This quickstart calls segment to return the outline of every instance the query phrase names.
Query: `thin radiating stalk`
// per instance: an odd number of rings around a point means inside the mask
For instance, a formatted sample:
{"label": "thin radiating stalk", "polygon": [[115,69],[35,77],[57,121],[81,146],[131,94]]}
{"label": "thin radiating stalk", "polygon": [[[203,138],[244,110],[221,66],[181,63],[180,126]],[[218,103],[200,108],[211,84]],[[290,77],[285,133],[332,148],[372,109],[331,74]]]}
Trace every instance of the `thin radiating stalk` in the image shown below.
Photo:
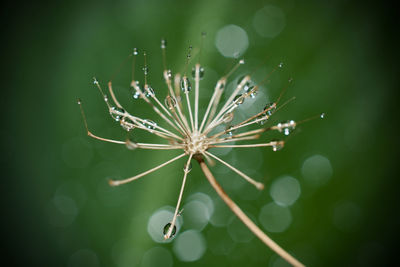
{"label": "thin radiating stalk", "polygon": [[178,199],[178,200],[174,214],[172,221],[167,233],[165,234],[164,238],[166,239],[170,238],[175,225],[179,209],[183,194],[185,185],[186,183],[187,174],[189,173],[189,168],[191,160],[193,155],[191,153],[190,155],[184,169],[184,175],[182,184]]}
{"label": "thin radiating stalk", "polygon": [[244,224],[265,244],[269,247],[289,263],[297,267],[301,267],[305,266],[282,248],[276,243],[255,224],[236,204],[225,192],[221,186],[216,180],[201,156],[196,156],[195,158],[199,163],[202,170],[207,179],[216,192],[227,205]]}
{"label": "thin radiating stalk", "polygon": [[144,176],[161,168],[185,156],[185,153],[182,154],[174,158],[155,167],[149,170],[135,176],[122,180],[110,180],[109,183],[112,186],[117,186],[123,184],[125,184],[138,179]]}

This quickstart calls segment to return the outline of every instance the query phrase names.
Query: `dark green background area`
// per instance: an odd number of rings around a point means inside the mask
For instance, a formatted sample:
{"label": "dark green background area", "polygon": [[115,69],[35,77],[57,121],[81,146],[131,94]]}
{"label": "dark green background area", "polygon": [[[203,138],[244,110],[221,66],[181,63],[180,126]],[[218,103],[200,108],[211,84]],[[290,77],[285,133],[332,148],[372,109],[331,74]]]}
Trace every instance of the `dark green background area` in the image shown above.
{"label": "dark green background area", "polygon": [[[228,185],[227,192],[247,211],[257,215],[263,205],[271,201],[267,187],[274,178],[286,174],[298,177],[303,190],[300,198],[292,208],[293,223],[285,233],[270,234],[273,239],[311,266],[384,266],[390,263],[396,248],[395,238],[399,224],[396,162],[398,139],[396,121],[398,80],[397,74],[398,50],[394,35],[398,30],[394,17],[395,9],[377,2],[343,1],[103,1],[27,2],[4,7],[2,11],[2,106],[1,152],[2,180],[2,241],[6,250],[2,258],[3,266],[71,266],[71,255],[82,248],[95,251],[100,266],[114,266],[111,247],[123,237],[132,240],[139,252],[136,266],[141,266],[141,255],[154,246],[161,246],[172,250],[172,244],[155,244],[147,233],[147,221],[154,211],[165,205],[175,205],[180,186],[183,162],[176,163],[141,180],[112,191],[98,185],[109,177],[125,178],[148,169],[174,156],[175,152],[129,151],[124,147],[100,142],[86,136],[76,99],[82,97],[90,126],[98,135],[118,139],[125,138],[125,133],[109,116],[102,100],[92,83],[93,75],[104,83],[110,79],[134,46],[149,52],[150,77],[156,87],[163,88],[161,79],[162,61],[159,43],[162,36],[168,39],[168,63],[174,71],[182,70],[188,45],[198,46],[201,32],[206,31],[207,37],[204,48],[204,63],[222,76],[232,61],[221,56],[214,46],[216,32],[225,25],[235,24],[247,31],[250,44],[245,57],[249,65],[244,68],[250,71],[252,62],[258,63],[267,57],[266,67],[271,68],[282,60],[286,67],[275,79],[281,82],[290,77],[295,78],[285,97],[296,96],[296,100],[279,113],[277,119],[303,119],[322,112],[327,113],[326,120],[316,120],[303,125],[290,139],[286,147],[277,154],[265,148],[262,167],[258,171],[268,177],[265,191],[255,200],[244,200]],[[181,262],[174,256],[174,266],[269,266],[273,253],[255,238],[250,243],[238,244],[228,256],[215,255],[208,249],[200,260],[190,263]],[[50,220],[63,220],[51,216],[51,202],[59,186],[69,182],[80,183],[86,194],[75,221],[66,227],[55,227]],[[286,27],[278,37],[271,39],[261,38],[255,31],[252,24],[254,14],[267,3],[280,7],[286,14]],[[327,184],[313,191],[302,183],[301,167],[304,160],[315,154],[324,155],[330,160],[334,173]],[[336,206],[345,202],[356,203],[361,214],[348,217],[349,228],[339,229],[332,223]],[[200,191],[215,195],[194,163],[185,195]],[[203,231],[208,247],[214,242],[218,242],[214,226],[208,225]],[[127,88],[129,64],[124,66],[116,83]],[[152,116],[145,104],[131,105],[129,111],[140,110],[142,116]],[[275,99],[279,94],[280,86],[271,88],[270,96]],[[243,165],[252,158],[242,157]],[[131,103],[126,92],[124,103]],[[79,205],[79,191],[74,197]]]}

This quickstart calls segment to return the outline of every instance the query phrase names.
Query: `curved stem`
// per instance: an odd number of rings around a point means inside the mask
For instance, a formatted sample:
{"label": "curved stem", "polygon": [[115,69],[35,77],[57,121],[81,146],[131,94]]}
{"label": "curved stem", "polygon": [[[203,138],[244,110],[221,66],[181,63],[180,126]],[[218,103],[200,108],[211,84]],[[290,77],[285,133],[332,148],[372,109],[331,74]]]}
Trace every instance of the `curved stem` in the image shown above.
{"label": "curved stem", "polygon": [[202,170],[208,180],[214,189],[226,204],[245,225],[264,243],[284,259],[289,263],[295,266],[303,267],[304,265],[296,259],[283,249],[263,232],[252,220],[248,217],[224,191],[221,186],[216,180],[201,156],[196,155],[196,159],[199,163]]}

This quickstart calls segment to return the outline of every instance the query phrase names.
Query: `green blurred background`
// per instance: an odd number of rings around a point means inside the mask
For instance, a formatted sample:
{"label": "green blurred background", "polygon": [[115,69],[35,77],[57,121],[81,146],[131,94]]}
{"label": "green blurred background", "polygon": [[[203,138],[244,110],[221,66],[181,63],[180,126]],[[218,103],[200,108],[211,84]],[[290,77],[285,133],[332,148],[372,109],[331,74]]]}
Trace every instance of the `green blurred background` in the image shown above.
{"label": "green blurred background", "polygon": [[[184,222],[175,240],[169,243],[157,243],[149,236],[148,223],[152,215],[163,206],[175,206],[183,174],[183,160],[133,183],[116,188],[109,188],[106,182],[109,177],[120,179],[132,176],[173,157],[178,152],[130,151],[123,146],[100,142],[86,136],[76,98],[82,98],[90,127],[97,135],[123,140],[127,134],[110,117],[92,81],[94,75],[104,84],[111,79],[133,47],[147,50],[150,71],[149,78],[161,99],[166,95],[161,77],[162,63],[160,39],[164,37],[168,40],[168,64],[174,72],[183,70],[188,45],[199,46],[201,31],[206,32],[202,61],[206,69],[202,97],[203,105],[212,92],[212,85],[232,64],[232,60],[221,55],[215,45],[219,30],[230,24],[238,25],[247,33],[249,45],[244,56],[247,63],[232,78],[255,69],[261,80],[280,62],[284,62],[284,68],[271,76],[271,83],[265,86],[264,98],[276,99],[289,77],[295,78],[284,99],[296,96],[296,100],[277,113],[275,122],[286,119],[300,120],[325,111],[327,119],[310,121],[298,128],[282,151],[273,152],[269,149],[235,150],[221,157],[266,184],[266,190],[258,194],[238,176],[218,165],[211,169],[235,201],[278,243],[309,266],[389,266],[396,249],[395,239],[399,223],[396,173],[394,169],[397,162],[396,92],[398,88],[396,72],[398,49],[394,36],[397,30],[394,18],[395,8],[375,2],[350,1],[122,1],[98,1],[28,2],[4,7],[2,12],[3,26],[3,85],[2,170],[2,236],[6,251],[2,258],[2,266],[286,266],[281,260],[237,222],[213,191],[195,163],[190,174],[183,201],[184,206],[194,194],[201,192],[210,198],[215,214],[199,227],[189,208],[184,210],[182,217]],[[293,204],[283,208],[287,217],[277,214],[276,225],[288,225],[277,231],[269,231],[259,213],[273,202],[271,187],[279,178],[287,175],[296,179],[301,189],[299,197]],[[129,83],[130,64],[125,64],[114,80],[117,93],[131,112],[152,119],[156,118],[143,103],[130,99]],[[199,241],[196,249],[205,251],[187,261],[176,241],[185,233],[193,233]],[[265,6],[280,10],[284,16],[273,14],[271,21],[264,16]],[[267,38],[268,29],[262,22],[278,23],[278,32]],[[154,141],[158,140],[139,133],[137,138]],[[138,76],[142,64],[138,61]]]}

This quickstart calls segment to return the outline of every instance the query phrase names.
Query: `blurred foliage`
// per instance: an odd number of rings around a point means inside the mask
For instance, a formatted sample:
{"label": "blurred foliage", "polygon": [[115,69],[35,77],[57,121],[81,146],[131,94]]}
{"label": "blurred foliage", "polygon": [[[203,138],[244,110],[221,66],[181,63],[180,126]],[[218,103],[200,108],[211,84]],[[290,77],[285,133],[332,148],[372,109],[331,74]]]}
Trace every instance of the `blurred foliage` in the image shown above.
{"label": "blurred foliage", "polygon": [[[382,266],[389,263],[395,247],[393,238],[399,224],[394,166],[396,162],[395,146],[398,142],[394,117],[397,52],[391,36],[394,31],[393,9],[374,3],[339,1],[160,1],[96,1],[30,2],[5,8],[2,16],[6,32],[3,36],[3,72],[6,76],[2,100],[3,112],[2,145],[4,242],[10,252],[3,260],[5,266],[115,266],[116,243],[126,240],[133,247],[132,266],[146,266],[142,256],[151,248],[159,246],[171,251],[173,266],[280,266],[272,252],[255,238],[247,243],[236,243],[229,255],[215,255],[210,248],[226,236],[226,228],[217,228],[209,224],[203,231],[208,249],[200,260],[189,263],[180,261],[173,252],[172,244],[156,244],[147,233],[147,221],[155,210],[166,205],[175,205],[182,177],[182,163],[173,164],[134,183],[111,189],[107,187],[106,177],[125,178],[145,170],[176,154],[171,152],[129,151],[123,147],[93,140],[86,136],[76,99],[82,97],[90,128],[98,135],[118,139],[125,137],[125,133],[110,118],[91,80],[94,74],[103,84],[111,78],[134,46],[149,52],[150,78],[162,89],[162,60],[159,43],[164,36],[168,41],[168,64],[175,71],[182,70],[188,45],[198,46],[201,31],[208,32],[204,50],[204,64],[215,71],[214,82],[233,62],[221,56],[214,45],[216,32],[225,25],[234,24],[243,28],[249,36],[249,47],[244,57],[248,63],[243,71],[251,71],[266,59],[264,75],[280,61],[285,63],[285,70],[275,76],[268,92],[271,99],[276,99],[285,80],[295,78],[284,98],[296,96],[296,100],[280,111],[276,119],[303,119],[322,112],[327,114],[325,121],[315,120],[303,125],[290,139],[286,147],[278,153],[267,150],[256,150],[262,158],[262,166],[251,170],[251,153],[234,154],[240,166],[247,166],[258,178],[266,176],[266,189],[255,199],[247,200],[231,184],[239,176],[220,178],[223,185],[243,209],[257,219],[260,209],[271,200],[268,187],[276,177],[289,174],[299,179],[302,190],[300,198],[291,208],[293,223],[284,233],[272,233],[271,237],[309,266]],[[281,8],[286,16],[286,25],[281,34],[272,39],[260,37],[253,28],[253,17],[258,10],[270,4]],[[318,189],[306,185],[302,177],[301,167],[305,159],[316,154],[322,155],[330,160],[334,172],[328,183]],[[143,116],[150,116],[145,105],[128,102],[128,78],[131,67],[127,63],[115,81],[131,110],[140,110]],[[184,196],[200,191],[216,197],[195,163]],[[88,262],[76,265],[81,253]],[[345,210],[338,220],[336,216],[339,209]],[[70,196],[76,205],[71,204],[65,194]]]}

